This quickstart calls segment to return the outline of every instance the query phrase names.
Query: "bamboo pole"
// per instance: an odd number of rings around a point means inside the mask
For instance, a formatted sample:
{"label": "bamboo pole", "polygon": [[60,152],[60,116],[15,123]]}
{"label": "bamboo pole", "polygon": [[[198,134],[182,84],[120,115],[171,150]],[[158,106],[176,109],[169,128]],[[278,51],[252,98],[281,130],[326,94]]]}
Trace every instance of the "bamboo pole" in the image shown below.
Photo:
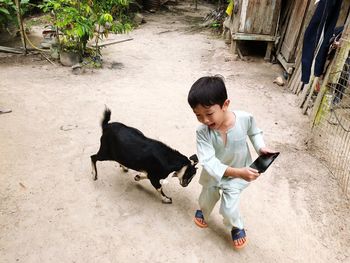
{"label": "bamboo pole", "polygon": [[293,89],[293,93],[297,95],[299,95],[300,91],[301,91],[301,87],[303,87],[303,83],[300,81],[301,77],[301,64],[298,69],[297,82]]}
{"label": "bamboo pole", "polygon": [[[299,81],[296,87],[296,89],[294,93],[298,95],[299,95],[302,90],[302,87],[304,87],[304,84],[300,81]],[[301,78],[301,73],[300,76]]]}
{"label": "bamboo pole", "polygon": [[17,8],[16,10],[18,22],[19,25],[21,38],[23,49],[24,54],[27,54],[27,51],[25,38],[24,33],[23,22],[22,17],[20,13],[20,7],[19,0],[15,0],[15,3]]}
{"label": "bamboo pole", "polygon": [[314,81],[314,76],[312,75],[308,84],[304,84],[304,87],[302,91],[301,90],[301,94],[299,100],[299,107],[302,108],[303,108],[303,106],[306,100],[310,93],[312,87],[313,79]]}

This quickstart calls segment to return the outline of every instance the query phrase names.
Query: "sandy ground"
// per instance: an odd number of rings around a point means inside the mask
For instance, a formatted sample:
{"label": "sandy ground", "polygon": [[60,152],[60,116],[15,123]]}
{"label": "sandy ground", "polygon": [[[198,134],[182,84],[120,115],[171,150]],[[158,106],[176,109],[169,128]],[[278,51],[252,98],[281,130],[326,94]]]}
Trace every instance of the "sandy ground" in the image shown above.
{"label": "sandy ground", "polygon": [[[273,85],[272,80],[282,72],[280,67],[263,61],[263,54],[247,62],[236,60],[223,40],[205,30],[195,30],[194,24],[210,9],[203,5],[197,13],[185,2],[170,10],[145,15],[148,22],[129,34],[134,40],[110,46],[103,50],[105,69],[88,71],[80,75],[73,75],[70,68],[52,65],[33,56],[2,55],[0,62],[0,106],[11,108],[14,112],[0,115],[0,262],[243,262],[350,262],[350,207],[328,170],[306,148],[309,120],[301,114],[297,106],[297,97],[286,88]],[[195,153],[195,129],[198,124],[186,101],[188,91],[193,82],[201,76],[218,73],[225,76],[232,108],[253,112],[259,125],[264,130],[266,145],[281,151],[281,155],[270,169],[246,189],[241,198],[241,207],[250,244],[242,251],[236,252],[231,247],[229,233],[224,227],[216,206],[207,229],[198,229],[192,221],[200,189],[198,174],[187,188],[182,188],[174,177],[164,190],[173,198],[173,205],[164,205],[148,180],[137,183],[133,179],[134,171],[124,174],[114,162],[98,162],[99,180],[94,182],[91,177],[90,156],[98,150],[101,131],[99,124],[106,103],[112,110],[112,119],[139,128],[148,136],[162,141],[188,156]]]}

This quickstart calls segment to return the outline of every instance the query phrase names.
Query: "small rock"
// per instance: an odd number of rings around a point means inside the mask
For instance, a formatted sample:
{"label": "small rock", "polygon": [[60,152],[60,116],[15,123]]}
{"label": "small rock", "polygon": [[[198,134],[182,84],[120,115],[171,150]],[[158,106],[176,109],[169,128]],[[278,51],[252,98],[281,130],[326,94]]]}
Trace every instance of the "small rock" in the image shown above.
{"label": "small rock", "polygon": [[285,83],[282,77],[278,76],[280,77],[278,77],[272,82],[275,83],[280,86],[283,86]]}
{"label": "small rock", "polygon": [[72,68],[72,73],[76,75],[82,74],[86,71],[85,70],[80,63],[76,63],[78,64],[74,64],[71,68]]}
{"label": "small rock", "polygon": [[77,68],[81,68],[83,66],[79,63],[75,64],[71,67],[73,70]]}
{"label": "small rock", "polygon": [[136,13],[134,19],[134,23],[137,25],[139,25],[145,22],[144,20],[144,16],[142,14],[138,13]]}

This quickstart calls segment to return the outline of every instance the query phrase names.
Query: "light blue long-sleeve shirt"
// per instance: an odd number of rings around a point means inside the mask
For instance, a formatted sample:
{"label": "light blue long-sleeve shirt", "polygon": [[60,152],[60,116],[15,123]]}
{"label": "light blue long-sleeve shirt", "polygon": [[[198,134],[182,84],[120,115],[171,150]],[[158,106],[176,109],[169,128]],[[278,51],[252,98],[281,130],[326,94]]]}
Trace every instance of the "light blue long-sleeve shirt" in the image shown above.
{"label": "light blue long-sleeve shirt", "polygon": [[226,146],[219,132],[215,130],[210,129],[205,125],[200,125],[196,131],[197,139],[197,153],[199,162],[203,167],[200,178],[199,183],[206,186],[216,186],[228,183],[229,184],[234,178],[223,176],[228,166],[238,168],[249,166],[252,162],[252,160],[247,141],[247,135],[258,154],[261,148],[265,146],[263,139],[262,132],[256,125],[254,118],[251,114],[243,111],[233,111],[236,118],[234,126],[227,131]]}

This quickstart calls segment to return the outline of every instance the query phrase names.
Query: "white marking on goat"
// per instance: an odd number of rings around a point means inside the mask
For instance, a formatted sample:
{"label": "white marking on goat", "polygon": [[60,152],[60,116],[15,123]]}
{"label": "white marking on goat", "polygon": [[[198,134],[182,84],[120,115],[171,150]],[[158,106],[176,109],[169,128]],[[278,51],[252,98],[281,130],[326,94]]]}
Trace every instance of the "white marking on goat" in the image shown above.
{"label": "white marking on goat", "polygon": [[183,167],[178,171],[173,174],[176,176],[177,176],[180,182],[181,183],[182,183],[183,177],[186,170],[188,166],[186,165]]}
{"label": "white marking on goat", "polygon": [[159,181],[161,185],[165,185],[169,184],[169,181],[166,179],[162,179]]}
{"label": "white marking on goat", "polygon": [[160,188],[156,190],[161,194],[162,202],[165,203],[171,204],[172,203],[172,199],[171,198],[166,196],[162,191],[162,188]]}

